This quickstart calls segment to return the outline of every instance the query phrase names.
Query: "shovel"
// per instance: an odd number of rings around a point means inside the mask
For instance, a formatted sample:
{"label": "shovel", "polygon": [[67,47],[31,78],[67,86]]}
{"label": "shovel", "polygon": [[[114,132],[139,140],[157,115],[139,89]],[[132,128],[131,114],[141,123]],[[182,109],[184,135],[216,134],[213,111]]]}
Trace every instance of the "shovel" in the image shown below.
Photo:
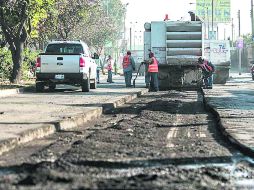
{"label": "shovel", "polygon": [[141,67],[144,63],[145,62],[141,62],[141,64],[140,64],[136,75],[133,81],[133,86],[135,89],[135,82],[137,78]]}

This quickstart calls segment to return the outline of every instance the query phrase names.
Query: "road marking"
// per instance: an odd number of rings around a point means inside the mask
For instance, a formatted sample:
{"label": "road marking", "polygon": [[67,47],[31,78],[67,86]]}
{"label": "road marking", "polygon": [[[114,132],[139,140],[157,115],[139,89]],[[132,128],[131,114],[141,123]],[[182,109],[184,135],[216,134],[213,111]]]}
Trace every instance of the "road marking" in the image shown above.
{"label": "road marking", "polygon": [[176,146],[175,145],[171,143],[169,143],[165,146],[168,148],[172,148]]}
{"label": "road marking", "polygon": [[204,138],[206,137],[206,134],[201,132],[200,130],[199,135],[199,137]]}
{"label": "road marking", "polygon": [[168,140],[172,138],[175,138],[177,134],[177,129],[178,128],[175,127],[171,128],[167,135],[167,138]]}
{"label": "road marking", "polygon": [[[172,127],[169,131],[167,135],[167,140],[169,141],[166,146],[166,147],[171,148],[175,147],[175,146],[174,144],[170,142],[170,139],[177,137],[177,132],[178,128],[176,127]],[[178,125],[179,118],[177,113],[175,116],[175,122],[171,125],[176,126]],[[179,105],[178,106],[179,108]]]}
{"label": "road marking", "polygon": [[[169,142],[167,143],[166,147],[171,148],[175,147],[175,146],[172,142],[171,144],[170,139],[175,138],[177,135],[177,129],[178,128],[174,127],[170,129],[167,135],[167,139]],[[175,126],[175,122],[173,125]]]}

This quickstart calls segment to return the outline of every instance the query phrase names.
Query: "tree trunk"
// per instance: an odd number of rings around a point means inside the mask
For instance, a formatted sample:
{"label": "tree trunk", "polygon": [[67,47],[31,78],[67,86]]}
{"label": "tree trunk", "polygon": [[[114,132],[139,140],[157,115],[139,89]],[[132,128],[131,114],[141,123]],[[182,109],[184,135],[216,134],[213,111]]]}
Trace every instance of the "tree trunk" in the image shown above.
{"label": "tree trunk", "polygon": [[22,56],[24,49],[24,42],[18,41],[14,44],[16,45],[16,50],[14,51],[12,50],[11,52],[12,54],[13,68],[11,76],[10,82],[16,84],[20,83],[22,71],[22,63],[23,61]]}

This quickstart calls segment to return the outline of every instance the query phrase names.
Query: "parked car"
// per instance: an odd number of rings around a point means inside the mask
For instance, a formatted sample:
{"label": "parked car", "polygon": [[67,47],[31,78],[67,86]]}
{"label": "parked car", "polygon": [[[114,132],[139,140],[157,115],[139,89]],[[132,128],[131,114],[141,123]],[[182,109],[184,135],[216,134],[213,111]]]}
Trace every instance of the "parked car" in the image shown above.
{"label": "parked car", "polygon": [[89,92],[90,88],[92,89],[96,89],[96,70],[97,66],[88,47],[86,43],[82,41],[51,41],[47,46],[44,53],[39,54],[36,64],[36,92],[42,92],[45,86],[48,86],[50,90],[54,90],[56,88],[56,84],[61,84],[80,85],[83,92]]}

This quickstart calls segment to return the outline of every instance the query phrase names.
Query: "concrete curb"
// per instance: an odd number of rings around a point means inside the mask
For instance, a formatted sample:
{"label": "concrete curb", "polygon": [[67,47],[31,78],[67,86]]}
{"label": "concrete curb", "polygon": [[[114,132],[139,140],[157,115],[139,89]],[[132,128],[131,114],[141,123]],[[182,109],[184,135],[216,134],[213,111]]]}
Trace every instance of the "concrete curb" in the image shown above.
{"label": "concrete curb", "polygon": [[76,116],[61,120],[61,121],[56,122],[55,127],[56,125],[56,132],[61,131],[63,131],[71,128],[75,128],[83,125],[87,123],[87,122],[100,117],[102,115],[103,109],[102,107],[97,107],[99,108],[90,108],[92,109],[81,115],[76,115]]}
{"label": "concrete curb", "polygon": [[238,139],[234,138],[231,133],[227,131],[226,122],[224,122],[220,115],[218,110],[211,104],[209,102],[205,96],[205,93],[203,89],[201,91],[203,98],[203,102],[205,106],[205,108],[211,112],[215,117],[217,121],[219,129],[222,134],[229,142],[243,153],[251,157],[254,157],[254,150],[251,148],[240,142]]}
{"label": "concrete curb", "polygon": [[[108,111],[124,104],[144,94],[149,90],[145,89],[138,92],[133,92],[133,94],[125,96],[111,103],[108,103],[102,104],[102,107],[92,108],[91,106],[90,110],[80,115],[73,116],[68,118],[63,118],[63,120],[49,122],[36,129],[28,130],[24,132],[22,132],[19,136],[15,138],[11,138],[0,142],[0,155],[15,148],[20,145],[26,143],[35,139],[38,139],[52,134],[57,132],[66,130],[71,128],[75,128],[81,126],[94,119],[101,117],[102,114],[108,112]],[[16,93],[20,93],[24,92],[24,89],[20,89],[20,91],[16,91]],[[14,91],[11,92],[15,92],[15,89]]]}
{"label": "concrete curb", "polygon": [[131,95],[126,96],[112,103],[108,103],[102,104],[103,109],[103,113],[107,113],[111,110],[125,104],[126,103],[127,103],[146,93],[148,92],[148,89],[143,89],[145,90],[142,90],[138,92]]}
{"label": "concrete curb", "polygon": [[26,88],[14,88],[16,89],[12,89],[0,90],[0,97],[3,97],[22,93],[26,90],[23,90]]}
{"label": "concrete curb", "polygon": [[56,133],[56,129],[54,124],[46,124],[39,128],[31,130],[26,131],[20,134],[19,137],[13,138],[8,139],[0,142],[0,155],[4,153],[5,152],[10,151],[10,150],[15,148],[20,145],[26,143],[35,139],[41,138],[54,133],[55,131]]}

